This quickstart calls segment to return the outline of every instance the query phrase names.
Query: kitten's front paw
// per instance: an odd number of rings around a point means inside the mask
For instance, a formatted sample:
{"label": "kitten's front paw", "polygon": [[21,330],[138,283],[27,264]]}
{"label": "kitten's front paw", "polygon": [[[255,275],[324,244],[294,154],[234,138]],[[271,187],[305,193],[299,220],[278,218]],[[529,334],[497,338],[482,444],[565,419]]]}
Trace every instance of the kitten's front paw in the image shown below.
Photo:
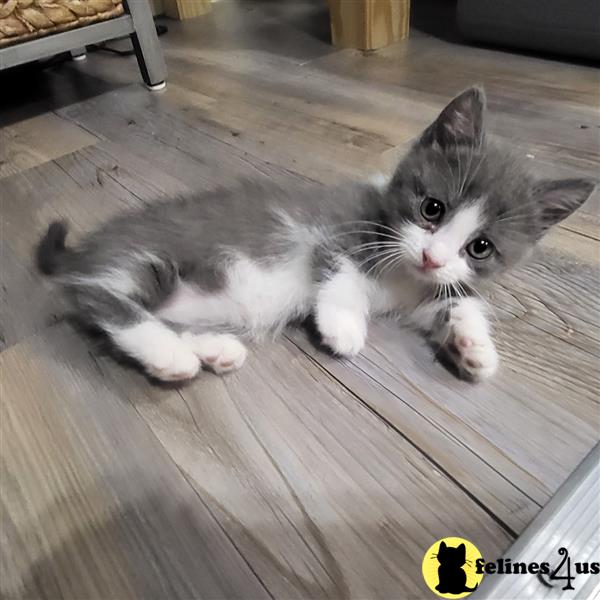
{"label": "kitten's front paw", "polygon": [[487,325],[478,319],[457,319],[451,325],[451,337],[448,349],[460,370],[474,381],[479,381],[489,377],[496,372],[499,361],[497,352],[488,331]]}
{"label": "kitten's front paw", "polygon": [[340,356],[350,357],[359,353],[364,346],[366,337],[367,329],[366,322],[363,316],[349,310],[341,309],[333,309],[330,311],[321,311],[317,325],[322,338],[322,342],[327,346],[336,354]]}

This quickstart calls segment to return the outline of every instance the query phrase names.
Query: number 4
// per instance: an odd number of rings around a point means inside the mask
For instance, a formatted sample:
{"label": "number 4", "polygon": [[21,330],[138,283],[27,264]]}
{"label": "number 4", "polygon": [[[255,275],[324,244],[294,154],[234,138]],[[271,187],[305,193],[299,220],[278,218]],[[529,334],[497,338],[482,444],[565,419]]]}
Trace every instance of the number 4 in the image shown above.
{"label": "number 4", "polygon": [[[571,583],[576,577],[571,575],[571,563],[569,555],[567,549],[561,546],[558,551],[559,555],[563,556],[562,562],[560,564],[550,575],[549,580],[565,580],[567,581],[566,585],[562,588],[563,591],[568,590],[575,590]],[[567,572],[566,576],[564,575],[556,575],[562,568],[566,561],[566,568]]]}

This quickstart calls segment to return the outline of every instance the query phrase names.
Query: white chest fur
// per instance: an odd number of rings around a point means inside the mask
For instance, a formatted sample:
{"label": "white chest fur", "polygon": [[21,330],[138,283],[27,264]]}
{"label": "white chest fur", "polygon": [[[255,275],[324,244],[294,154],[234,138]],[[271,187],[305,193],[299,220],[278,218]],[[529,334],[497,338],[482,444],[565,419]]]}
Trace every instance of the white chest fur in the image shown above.
{"label": "white chest fur", "polygon": [[373,315],[379,315],[395,311],[405,315],[413,311],[423,299],[424,293],[423,286],[412,278],[408,276],[399,275],[395,278],[391,277],[383,282],[370,281],[368,295],[370,308],[369,312]]}

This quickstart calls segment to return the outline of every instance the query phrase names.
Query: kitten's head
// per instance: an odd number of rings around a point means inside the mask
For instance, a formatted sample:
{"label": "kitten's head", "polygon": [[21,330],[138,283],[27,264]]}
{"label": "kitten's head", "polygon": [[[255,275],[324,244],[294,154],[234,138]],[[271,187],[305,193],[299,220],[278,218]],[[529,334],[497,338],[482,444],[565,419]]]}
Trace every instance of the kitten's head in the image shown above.
{"label": "kitten's head", "polygon": [[456,97],[424,132],[397,169],[386,191],[382,218],[387,225],[400,233],[404,265],[418,278],[433,284],[476,283],[478,278],[488,277],[514,264],[528,252],[550,227],[565,218],[584,203],[594,189],[594,183],[583,179],[551,180],[535,180],[527,171],[524,164],[526,159],[487,141],[485,134],[485,95],[481,88],[473,87]]}
{"label": "kitten's head", "polygon": [[445,566],[458,568],[463,566],[466,561],[466,548],[464,543],[462,543],[457,547],[451,547],[446,545],[444,541],[442,541],[438,550],[437,558],[440,563]]}

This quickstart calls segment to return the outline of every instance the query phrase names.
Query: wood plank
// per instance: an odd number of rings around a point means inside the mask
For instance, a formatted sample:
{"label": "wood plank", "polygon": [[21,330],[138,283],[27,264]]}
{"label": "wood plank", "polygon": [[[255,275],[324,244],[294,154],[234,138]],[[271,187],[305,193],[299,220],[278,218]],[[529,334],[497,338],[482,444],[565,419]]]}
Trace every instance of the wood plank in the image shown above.
{"label": "wood plank", "polygon": [[[358,168],[368,173],[364,165],[379,161],[379,155],[391,145],[383,136],[339,123],[335,118],[323,119],[316,114],[317,108],[310,109],[310,113],[285,107],[269,109],[265,102],[265,94],[247,94],[252,100],[227,101],[232,86],[240,86],[234,79],[220,86],[221,77],[209,71],[212,88],[218,91],[217,96],[182,87],[172,81],[159,103],[149,103],[142,90],[131,87],[124,93],[107,94],[93,101],[72,105],[60,111],[61,115],[115,142],[144,159],[195,186],[211,187],[237,176],[256,176],[282,179],[299,174],[309,179],[340,180],[340,173],[355,174]],[[297,102],[308,105],[311,101],[301,98]],[[191,129],[197,132],[195,136],[185,135]],[[340,160],[340,147],[344,148],[344,158]],[[290,144],[290,131],[296,136]]]}
{"label": "wood plank", "polygon": [[[539,66],[540,81],[536,81],[535,62],[523,62],[522,57],[508,59],[499,68],[497,56],[490,56],[487,61],[479,59],[475,49],[458,49],[457,52],[468,53],[464,62],[457,63],[448,45],[444,46],[446,54],[431,52],[416,60],[410,51],[413,46],[411,41],[406,48],[402,46],[388,58],[384,55],[363,56],[351,51],[338,52],[300,65],[288,64],[283,74],[271,74],[269,70],[284,59],[270,55],[266,61],[262,52],[222,51],[218,48],[166,48],[169,58],[189,64],[198,63],[218,64],[225,73],[244,72],[247,84],[254,93],[251,81],[266,85],[275,78],[283,83],[302,82],[308,90],[307,94],[320,83],[318,90],[325,105],[323,113],[338,109],[337,105],[353,99],[356,110],[365,119],[378,117],[380,103],[395,101],[396,114],[400,118],[410,102],[414,105],[416,133],[429,123],[449,99],[463,88],[480,81],[485,84],[493,112],[492,129],[510,138],[513,143],[519,140],[528,144],[539,142],[551,147],[587,150],[591,156],[597,151],[598,141],[595,128],[598,123],[596,107],[597,101],[598,75],[596,69],[556,68],[564,72],[564,85],[551,84],[542,60]],[[531,85],[515,87],[510,81],[535,80],[537,87]],[[367,111],[362,101],[365,85],[369,85],[369,105]],[[595,95],[582,94],[579,103],[569,84],[577,90],[588,90]],[[570,109],[566,112],[557,99],[568,99]],[[177,73],[175,81],[189,87]],[[440,77],[440,60],[446,76]],[[393,135],[394,129],[388,122],[388,132]],[[482,70],[488,75],[481,81]]]}
{"label": "wood plank", "polygon": [[[125,189],[141,203],[146,204],[171,199],[179,195],[193,194],[198,192],[175,177],[171,171],[158,169],[156,164],[130,152],[121,146],[107,140],[101,142],[93,147],[84,149],[72,155],[66,156],[56,161],[59,166],[68,172],[70,177],[74,178],[80,187],[93,186],[99,181],[103,186],[116,184],[122,188],[121,193],[126,195]],[[165,147],[164,152],[168,155],[169,149]]]}
{"label": "wood plank", "polygon": [[110,387],[85,343],[66,326],[58,326],[1,354],[0,362],[3,384],[0,425],[2,433],[2,528],[4,540],[0,552],[3,577],[0,581],[1,594],[7,598],[180,598],[201,597],[264,598],[269,597],[208,510],[130,404]]}
{"label": "wood plank", "polygon": [[[203,499],[261,580],[276,598],[348,597],[357,598],[422,597],[426,592],[420,573],[422,553],[435,540],[453,530],[477,542],[486,556],[495,556],[511,539],[506,530],[422,454],[329,377],[293,345],[285,340],[254,346],[243,369],[222,379],[206,373],[186,388],[168,391],[132,385],[124,376],[114,380],[121,393],[131,401]],[[100,361],[101,370],[112,370],[111,364]],[[137,383],[142,375],[130,374],[130,378]]]}
{"label": "wood plank", "polygon": [[413,29],[410,39],[398,44],[392,45],[368,56],[363,56],[356,51],[344,50],[316,59],[310,66],[366,83],[371,82],[378,86],[394,86],[414,91],[418,90],[440,97],[447,97],[477,82],[482,83],[493,94],[527,102],[543,101],[556,109],[562,104],[576,111],[583,109],[592,120],[581,122],[590,126],[596,122],[593,111],[598,101],[598,86],[600,75],[593,66],[541,57],[535,57],[511,52],[501,49],[485,48],[469,45]]}
{"label": "wood plank", "polygon": [[192,118],[186,116],[185,111],[175,110],[168,100],[168,91],[159,99],[149,101],[146,92],[137,86],[130,86],[113,94],[109,93],[99,98],[72,105],[59,111],[62,116],[81,124],[100,135],[110,138],[112,142],[179,179],[197,189],[210,189],[227,182],[246,177],[280,179],[292,176],[304,180],[309,179],[285,168],[271,163],[238,148],[230,141],[224,141],[202,130]]}
{"label": "wood plank", "polygon": [[0,179],[7,176],[43,163],[97,142],[98,138],[71,122],[65,120],[52,113],[45,113],[0,129]]}
{"label": "wood plank", "polygon": [[514,532],[519,533],[537,513],[547,498],[547,492],[536,478],[501,452],[476,428],[466,428],[462,420],[444,407],[437,406],[429,397],[427,387],[421,387],[418,382],[413,383],[413,372],[403,364],[423,364],[422,370],[431,369],[433,361],[419,336],[405,330],[397,331],[393,342],[399,354],[410,354],[410,358],[393,367],[393,371],[403,373],[386,378],[382,375],[390,370],[389,362],[379,358],[379,340],[389,328],[380,323],[371,327],[368,347],[359,358],[351,361],[339,360],[320,354],[300,331],[287,332],[291,341],[361,399],[372,409],[434,461],[438,467],[451,475],[459,485],[491,511]]}

